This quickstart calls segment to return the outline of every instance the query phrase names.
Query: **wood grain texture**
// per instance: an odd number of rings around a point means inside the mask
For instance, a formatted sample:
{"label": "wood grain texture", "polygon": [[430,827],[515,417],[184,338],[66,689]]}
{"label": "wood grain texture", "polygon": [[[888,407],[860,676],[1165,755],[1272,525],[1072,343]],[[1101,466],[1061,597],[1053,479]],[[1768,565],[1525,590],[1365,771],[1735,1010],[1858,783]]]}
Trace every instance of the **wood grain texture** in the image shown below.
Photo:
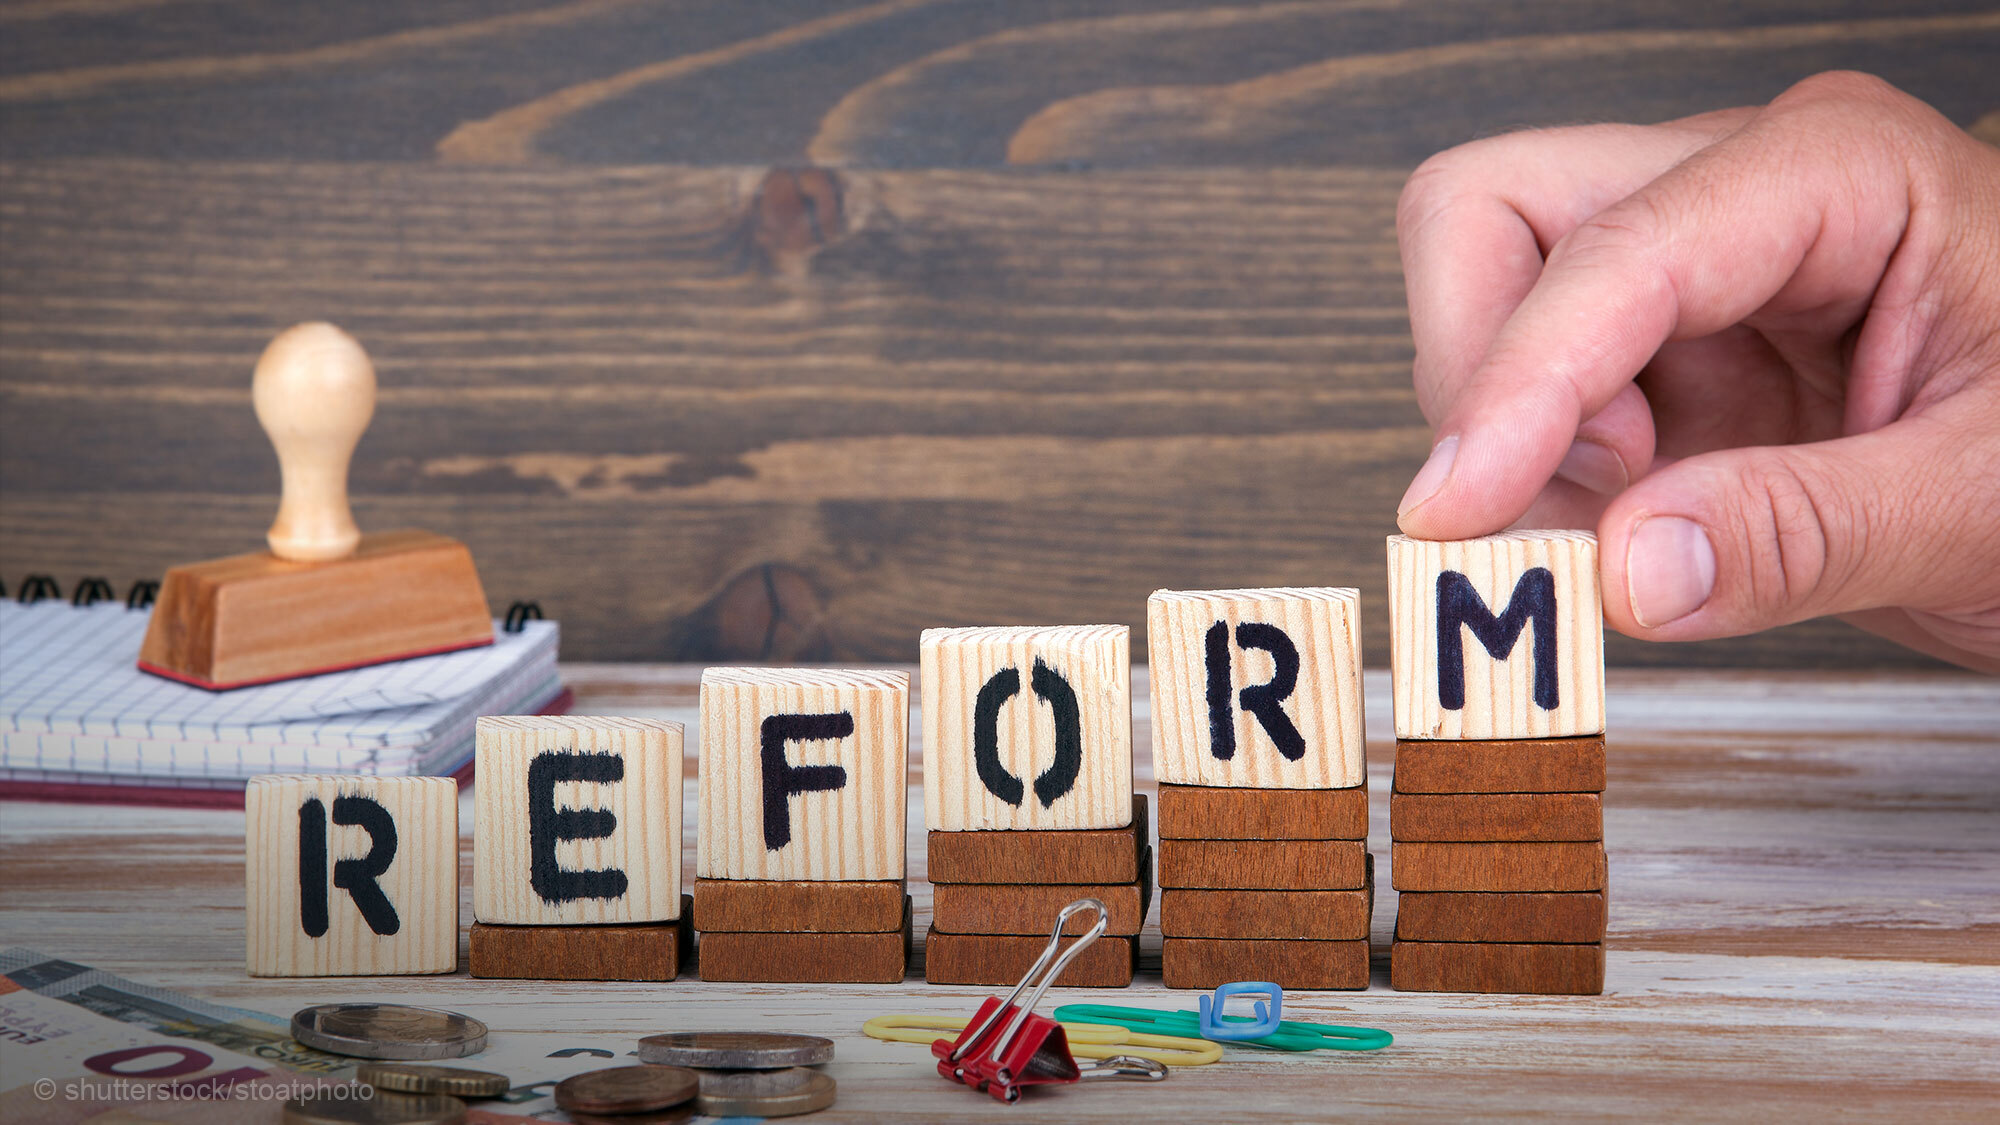
{"label": "wood grain texture", "polygon": [[[908,672],[847,669],[709,668],[702,674],[697,872],[706,879],[901,881],[904,875],[909,682]],[[842,732],[828,737],[800,737],[812,715],[837,721]],[[830,778],[798,780],[793,770],[819,771],[829,767],[842,771],[837,787],[820,784]],[[769,805],[772,793],[782,794],[782,820]],[[783,771],[773,769],[772,751],[782,758]]]}
{"label": "wood grain texture", "polygon": [[704,982],[900,984],[908,969],[912,938],[912,914],[906,897],[900,927],[887,933],[838,933],[702,931],[697,964]]}
{"label": "wood grain texture", "polygon": [[1168,936],[1162,942],[1162,974],[1166,988],[1212,990],[1227,982],[1247,980],[1270,981],[1287,990],[1365,990],[1370,984],[1370,949],[1368,940],[1243,940]]}
{"label": "wood grain texture", "polygon": [[1393,842],[1391,850],[1391,876],[1397,891],[1542,892],[1602,891],[1606,884],[1607,858],[1604,844],[1592,842],[1465,843]]}
{"label": "wood grain texture", "polygon": [[1368,791],[1365,785],[1344,789],[1254,789],[1160,784],[1159,836],[1164,839],[1323,839],[1365,840],[1369,830]]}
{"label": "wood grain texture", "polygon": [[1396,793],[1435,794],[1459,794],[1603,792],[1606,784],[1607,768],[1605,740],[1602,735],[1579,738],[1478,742],[1450,742],[1397,740],[1392,781]]}
{"label": "wood grain texture", "polygon": [[1396,940],[1392,946],[1391,986],[1399,991],[1538,994],[1596,994],[1604,990],[1605,952],[1602,944],[1529,944],[1435,943]]}
{"label": "wood grain texture", "polygon": [[1160,841],[1158,884],[1163,888],[1309,890],[1342,890],[1362,887],[1366,883],[1369,859],[1364,840],[1186,840],[1164,839]]}
{"label": "wood grain texture", "polygon": [[1132,937],[1143,930],[1152,899],[1151,851],[1141,856],[1140,879],[1131,883],[1086,885],[1052,884],[934,884],[932,888],[933,925],[941,932],[956,934],[1046,934],[1063,907],[1085,897],[1100,901],[1108,909],[1107,935]]}
{"label": "wood grain texture", "polygon": [[1130,824],[1123,828],[1096,830],[1053,830],[1019,833],[1008,831],[972,832],[929,832],[927,839],[927,873],[931,883],[1001,884],[1005,883],[1115,884],[1137,882],[1147,851],[1149,804],[1144,794],[1134,795]]}
{"label": "wood grain texture", "polygon": [[684,906],[680,919],[670,922],[551,926],[514,926],[474,922],[469,929],[468,972],[473,978],[560,981],[672,981],[694,960],[694,930]]}
{"label": "wood grain texture", "polygon": [[1464,842],[1493,841],[1594,841],[1603,839],[1603,812],[1599,793],[1415,794],[1392,794],[1390,800],[1390,830],[1392,840]]}
{"label": "wood grain texture", "polygon": [[[1393,535],[1387,538],[1392,677],[1395,684],[1395,722],[1398,739],[1526,739],[1603,733],[1603,630],[1595,534],[1575,531],[1515,531],[1473,540],[1438,542]],[[1459,659],[1451,661],[1440,648],[1449,641],[1461,649]],[[1457,689],[1455,700],[1442,698],[1448,681]]]}
{"label": "wood grain texture", "polygon": [[[1133,800],[1129,628],[1123,625],[1075,626],[928,629],[920,637],[924,745],[929,749],[924,790],[927,828],[931,831],[1118,829],[1128,824]],[[979,762],[981,738],[992,739],[990,763]]]}
{"label": "wood grain texture", "polygon": [[1222,890],[1168,889],[1161,893],[1160,930],[1168,938],[1335,940],[1361,941],[1368,938],[1374,900],[1371,886],[1353,890],[1325,891]]}
{"label": "wood grain texture", "polygon": [[[684,750],[682,724],[655,718],[572,716],[481,717],[477,724],[475,805],[478,847],[474,869],[474,914],[479,921],[511,925],[561,925],[653,922],[677,919],[683,901],[680,856]],[[558,827],[564,810],[582,810],[597,823],[579,825],[571,837]]]}
{"label": "wood grain texture", "polygon": [[[267,775],[249,779],[245,805],[245,968],[251,976],[334,976],[451,973],[458,964],[458,788],[450,779]],[[358,886],[353,892],[334,885],[337,864],[362,858],[382,899],[367,913]],[[320,864],[302,864],[302,852],[319,851]],[[369,803],[355,812],[341,806],[343,800]],[[371,811],[387,824],[359,814]]]}
{"label": "wood grain texture", "polygon": [[1606,927],[1606,895],[1602,892],[1574,893],[1512,893],[1406,892],[1399,895],[1394,934],[1400,940],[1436,942],[1581,943],[1602,941]]}
{"label": "wood grain texture", "polygon": [[906,904],[906,885],[899,881],[771,881],[696,878],[693,898],[699,927],[704,931],[771,932],[888,932],[900,928]]}
{"label": "wood grain texture", "polygon": [[[925,934],[925,981],[933,985],[983,986],[997,988],[1017,984],[1048,945],[1048,935],[969,935],[944,933],[934,927]],[[1124,988],[1132,984],[1139,960],[1139,940],[1135,937],[1102,936],[1071,960],[1059,980],[1059,988]]]}
{"label": "wood grain texture", "polygon": [[[1284,789],[1349,788],[1365,781],[1364,717],[1362,711],[1360,593],[1351,587],[1205,591],[1156,590],[1148,599],[1147,638],[1152,696],[1154,772],[1160,783]],[[1215,745],[1219,707],[1228,743]],[[1266,723],[1259,709],[1276,709],[1274,723]],[[1282,736],[1297,742],[1281,748],[1275,739]],[[1279,680],[1281,655],[1287,675]]]}

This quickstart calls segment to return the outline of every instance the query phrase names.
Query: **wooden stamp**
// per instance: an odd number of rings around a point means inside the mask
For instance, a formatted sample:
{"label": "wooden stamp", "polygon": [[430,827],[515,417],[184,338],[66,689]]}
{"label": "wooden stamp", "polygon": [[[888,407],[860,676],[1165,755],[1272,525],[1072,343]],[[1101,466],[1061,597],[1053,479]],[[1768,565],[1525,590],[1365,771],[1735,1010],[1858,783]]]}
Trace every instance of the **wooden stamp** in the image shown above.
{"label": "wooden stamp", "polygon": [[1339,890],[1359,888],[1367,883],[1368,861],[1365,840],[1291,840],[1259,841],[1162,839],[1159,845],[1158,883],[1162,888],[1308,890]]}
{"label": "wooden stamp", "polygon": [[680,881],[683,739],[681,724],[664,720],[591,716],[504,716],[479,718],[477,728],[475,811],[474,913],[480,922],[508,925],[561,925],[656,922],[677,919],[682,901]]}
{"label": "wooden stamp", "polygon": [[702,929],[698,965],[702,981],[789,983],[901,983],[907,971],[912,936],[910,907],[906,897],[900,927],[887,933],[742,932]]}
{"label": "wooden stamp", "polygon": [[1068,903],[1083,898],[1094,898],[1106,905],[1109,915],[1106,933],[1112,936],[1136,936],[1143,927],[1151,901],[1150,853],[1141,860],[1141,880],[1131,883],[1103,885],[1034,884],[933,884],[933,925],[942,932],[954,934],[1046,934],[1053,920]]}
{"label": "wooden stamp", "polygon": [[693,963],[694,933],[685,902],[679,920],[666,922],[564,926],[472,924],[470,934],[469,971],[474,978],[560,980],[667,981],[677,978],[683,966]]}
{"label": "wooden stamp", "polygon": [[1161,892],[1160,929],[1168,937],[1229,939],[1364,940],[1369,936],[1373,905],[1372,878],[1367,886],[1354,890],[1308,891],[1168,889]]}
{"label": "wooden stamp", "polygon": [[1597,994],[1603,991],[1605,961],[1602,944],[1433,943],[1398,940],[1392,944],[1391,984],[1398,991],[1542,994]]}
{"label": "wooden stamp", "polygon": [[345,483],[351,452],[373,413],[376,377],[367,357],[355,340],[327,323],[297,325],[276,337],[260,359],[253,379],[254,408],[278,452],[284,485],[278,516],[267,536],[270,550],[175,567],[165,574],[139,658],[140,669],[215,691],[492,643],[492,623],[485,596],[467,548],[453,539],[416,530],[361,536],[350,514]]}
{"label": "wooden stamp", "polygon": [[1603,839],[1603,815],[1600,793],[1406,794],[1392,793],[1390,804],[1391,837],[1398,841],[1484,842],[1515,841],[1597,841]]}
{"label": "wooden stamp", "polygon": [[1603,792],[1606,778],[1606,755],[1603,735],[1576,738],[1463,742],[1399,741],[1396,747],[1392,788],[1395,793],[1536,793]]}
{"label": "wooden stamp", "polygon": [[1159,788],[1159,835],[1164,839],[1321,839],[1366,840],[1369,826],[1368,789],[1364,786],[1340,789],[1309,789],[1241,788],[1161,784]]}
{"label": "wooden stamp", "polygon": [[1596,734],[1604,732],[1602,626],[1595,535],[1571,531],[1524,531],[1454,542],[1422,541],[1398,535],[1388,537],[1391,656],[1396,735],[1402,739],[1524,739]]}
{"label": "wooden stamp", "polygon": [[394,778],[318,774],[253,776],[246,787],[246,969],[251,976],[315,976],[449,973],[456,969],[458,922],[458,788],[450,778],[415,777]]}
{"label": "wooden stamp", "polygon": [[[925,936],[925,981],[931,984],[999,987],[1016,985],[1047,947],[1050,935],[965,935],[940,932],[933,925]],[[1130,986],[1138,965],[1139,939],[1135,936],[1124,937],[1107,935],[1097,939],[1068,964],[1059,981],[1062,988],[1120,988]],[[1071,939],[1065,937],[1064,949]]]}
{"label": "wooden stamp", "polygon": [[906,887],[902,881],[763,881],[696,878],[694,897],[699,926],[703,931],[876,933],[898,930],[903,921]]}
{"label": "wooden stamp", "polygon": [[1167,937],[1162,945],[1162,971],[1166,988],[1211,990],[1228,982],[1248,979],[1274,982],[1286,990],[1366,990],[1370,977],[1369,940],[1243,940]]}
{"label": "wooden stamp", "polygon": [[1392,842],[1391,861],[1392,885],[1398,891],[1564,892],[1600,891],[1606,888],[1606,852],[1601,842],[1437,843],[1432,842]]}
{"label": "wooden stamp", "polygon": [[697,874],[706,879],[865,881],[901,881],[905,875],[909,678],[906,672],[841,669],[708,668],[701,677]]}
{"label": "wooden stamp", "polygon": [[926,824],[930,831],[1119,829],[1130,822],[1132,787],[1128,627],[1085,626],[934,629],[923,631],[920,642]]}
{"label": "wooden stamp", "polygon": [[1602,941],[1607,920],[1605,892],[1559,893],[1411,892],[1399,896],[1395,933],[1398,939],[1434,942],[1585,943]]}
{"label": "wooden stamp", "polygon": [[1147,602],[1155,773],[1161,783],[1286,789],[1349,788],[1365,781],[1359,592],[1350,588],[1273,588],[1194,592],[1157,590]]}
{"label": "wooden stamp", "polygon": [[1144,793],[1132,796],[1130,822],[1124,827],[1104,830],[994,831],[932,831],[927,837],[927,878],[934,884],[963,883],[990,884],[1008,883],[1121,884],[1139,881],[1148,835],[1148,803]]}

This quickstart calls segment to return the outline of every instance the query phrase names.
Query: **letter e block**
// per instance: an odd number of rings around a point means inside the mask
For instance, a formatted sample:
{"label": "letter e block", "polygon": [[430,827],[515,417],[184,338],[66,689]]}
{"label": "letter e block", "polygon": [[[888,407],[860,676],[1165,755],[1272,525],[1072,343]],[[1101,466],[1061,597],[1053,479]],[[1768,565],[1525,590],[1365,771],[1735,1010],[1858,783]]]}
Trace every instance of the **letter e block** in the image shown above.
{"label": "letter e block", "polygon": [[1129,629],[1123,625],[934,629],[921,634],[920,649],[926,824],[931,831],[1015,829],[1097,829],[1125,827],[1132,820]]}
{"label": "letter e block", "polygon": [[562,925],[659,922],[677,919],[680,913],[683,737],[681,724],[663,720],[593,716],[505,716],[478,719],[475,780],[474,912],[478,922],[515,925]]}
{"label": "letter e block", "polygon": [[449,973],[456,968],[458,929],[458,786],[450,778],[325,775],[271,775],[250,778],[246,790],[246,969],[253,976],[317,976]]}
{"label": "letter e block", "polygon": [[1365,760],[1358,591],[1350,588],[1276,588],[1194,592],[1156,591],[1148,601],[1154,759],[1157,781],[1170,784],[1295,789],[1350,788],[1365,783]]}
{"label": "letter e block", "polygon": [[1604,731],[1602,616],[1595,535],[1573,531],[1523,531],[1464,541],[1422,541],[1398,535],[1387,538],[1395,731],[1398,738],[1466,740],[1535,739],[1597,734]]}
{"label": "letter e block", "polygon": [[701,676],[697,872],[701,878],[785,881],[897,881],[905,877],[909,681],[907,672],[839,669],[708,668]]}

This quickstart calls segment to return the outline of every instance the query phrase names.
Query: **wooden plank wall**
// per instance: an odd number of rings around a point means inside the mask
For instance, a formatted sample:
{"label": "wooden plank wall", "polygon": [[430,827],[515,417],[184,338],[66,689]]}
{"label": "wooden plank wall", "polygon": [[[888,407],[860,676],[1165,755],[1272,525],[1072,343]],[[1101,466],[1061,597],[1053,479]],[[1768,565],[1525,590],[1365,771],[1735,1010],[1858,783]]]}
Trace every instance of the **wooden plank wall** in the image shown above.
{"label": "wooden plank wall", "polygon": [[[1370,664],[1387,659],[1382,536],[1428,438],[1407,387],[1411,354],[1391,219],[1402,177],[1432,150],[1515,126],[1601,119],[1651,120],[1766,99],[1805,74],[1845,66],[1880,72],[1986,137],[2000,139],[2000,19],[1989,0],[1414,0],[959,2],[920,0],[343,0],[11,0],[0,22],[0,575],[155,577],[167,564],[255,548],[275,506],[276,465],[249,409],[250,364],[273,331],[299,318],[335,319],[372,349],[384,389],[353,480],[364,527],[425,526],[469,541],[496,603],[534,597],[563,622],[570,659],[911,661],[924,626],[1104,621],[1141,626],[1150,589],[1359,584]],[[1614,663],[1914,664],[1915,659],[1839,625],[1817,623],[1730,643],[1652,648],[1614,639]]]}

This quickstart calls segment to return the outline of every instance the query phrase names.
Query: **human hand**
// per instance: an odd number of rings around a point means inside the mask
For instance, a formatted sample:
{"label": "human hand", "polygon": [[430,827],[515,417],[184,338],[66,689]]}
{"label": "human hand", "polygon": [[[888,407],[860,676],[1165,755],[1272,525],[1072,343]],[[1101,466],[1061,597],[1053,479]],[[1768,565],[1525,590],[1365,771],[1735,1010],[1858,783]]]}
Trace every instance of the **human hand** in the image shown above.
{"label": "human hand", "polygon": [[1404,190],[1397,217],[1415,341],[1417,400],[1440,436],[1398,510],[1404,533],[1430,539],[1471,538],[1511,526],[1598,527],[1605,616],[1616,629],[1643,639],[1686,640],[1735,635],[1830,613],[1945,660],[2000,673],[2000,151],[1978,142],[1922,103],[1869,76],[1835,73],[1804,80],[1771,103],[1650,126],[1589,126],[1505,135],[1449,150],[1421,166]]}

